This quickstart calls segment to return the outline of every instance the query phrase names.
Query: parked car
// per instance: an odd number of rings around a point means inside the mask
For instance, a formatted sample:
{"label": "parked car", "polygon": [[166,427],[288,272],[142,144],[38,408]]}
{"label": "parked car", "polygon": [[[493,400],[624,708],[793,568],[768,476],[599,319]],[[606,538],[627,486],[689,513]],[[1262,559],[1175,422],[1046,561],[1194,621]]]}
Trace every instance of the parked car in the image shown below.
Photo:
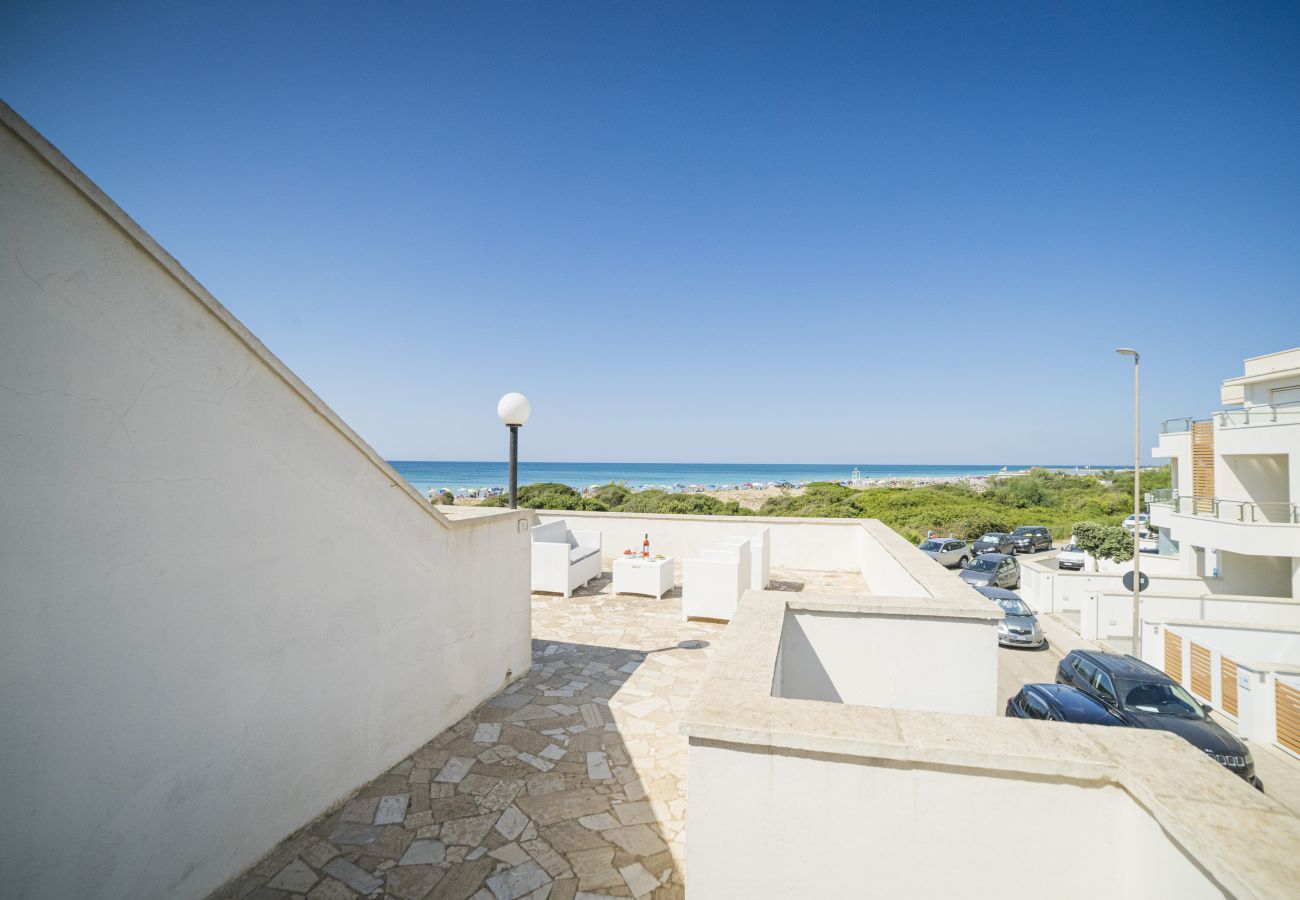
{"label": "parked car", "polygon": [[1088,694],[1068,685],[1054,684],[1025,684],[1018,693],[1008,700],[1005,712],[1006,717],[1122,727],[1128,725],[1121,716],[1105,704]]}
{"label": "parked car", "polygon": [[974,587],[988,586],[1012,589],[1019,588],[1021,579],[1019,562],[1012,556],[996,553],[988,553],[978,556],[970,562],[969,566],[960,572],[960,577]]}
{"label": "parked car", "polygon": [[[1148,514],[1142,514],[1137,518],[1140,523],[1140,535],[1148,535],[1150,524]],[[1122,526],[1131,533],[1134,529],[1134,525],[1135,517],[1131,513],[1123,522]]]}
{"label": "parked car", "polygon": [[1211,719],[1209,705],[1200,703],[1184,688],[1163,672],[1132,656],[1094,651],[1074,650],[1058,664],[1055,682],[1073,686],[1091,695],[1113,709],[1132,727],[1166,730],[1181,737],[1242,778],[1262,790],[1262,785],[1255,776],[1253,759],[1245,744]]}
{"label": "parked car", "polygon": [[949,538],[947,539],[928,539],[919,545],[919,549],[924,553],[949,568],[957,566],[965,568],[974,554],[971,550],[969,545],[964,541]]}
{"label": "parked car", "polygon": [[977,591],[1001,607],[1005,616],[998,626],[998,641],[1000,645],[1014,646],[1040,647],[1046,642],[1035,612],[1029,608],[1017,594],[1010,590],[998,587],[978,586]]}
{"label": "parked car", "polygon": [[975,555],[986,553],[1014,554],[1015,550],[1014,541],[1008,533],[984,533],[973,545]]}
{"label": "parked car", "polygon": [[1058,568],[1064,570],[1082,570],[1086,562],[1086,554],[1074,543],[1069,543],[1056,557]]}
{"label": "parked car", "polygon": [[1022,526],[1015,529],[1011,534],[1016,552],[1037,552],[1041,550],[1053,550],[1053,541],[1050,531],[1044,526]]}

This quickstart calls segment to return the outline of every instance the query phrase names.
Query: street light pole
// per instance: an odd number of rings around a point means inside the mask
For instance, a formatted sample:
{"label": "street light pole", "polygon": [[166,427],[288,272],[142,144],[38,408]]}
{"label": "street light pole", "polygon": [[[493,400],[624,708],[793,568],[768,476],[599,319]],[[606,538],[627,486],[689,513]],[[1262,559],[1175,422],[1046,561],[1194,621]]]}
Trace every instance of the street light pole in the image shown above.
{"label": "street light pole", "polygon": [[1133,656],[1141,658],[1140,575],[1140,538],[1141,518],[1140,467],[1141,451],[1140,428],[1140,405],[1139,384],[1140,354],[1135,350],[1128,348],[1120,348],[1116,352],[1122,355],[1132,355],[1134,362],[1134,481],[1133,496],[1134,504],[1133,603],[1132,623],[1133,635]]}
{"label": "street light pole", "polygon": [[518,461],[518,436],[519,426],[513,424],[508,426],[510,431],[509,470],[509,509],[517,509],[518,485],[517,473]]}
{"label": "street light pole", "polygon": [[531,413],[531,405],[524,395],[517,393],[508,393],[501,398],[498,404],[498,417],[509,428],[510,434],[509,465],[509,503],[511,509],[517,509],[518,489],[518,430],[527,420]]}

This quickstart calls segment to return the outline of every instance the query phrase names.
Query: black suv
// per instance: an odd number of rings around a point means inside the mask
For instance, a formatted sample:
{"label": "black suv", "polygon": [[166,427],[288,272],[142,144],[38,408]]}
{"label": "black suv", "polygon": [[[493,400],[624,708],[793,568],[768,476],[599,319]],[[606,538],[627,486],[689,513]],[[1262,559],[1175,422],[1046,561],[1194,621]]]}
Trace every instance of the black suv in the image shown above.
{"label": "black suv", "polygon": [[1040,550],[1053,550],[1053,541],[1050,531],[1044,526],[1021,526],[1014,530],[1011,535],[1017,553],[1036,552]]}
{"label": "black suv", "polygon": [[1058,664],[1055,681],[1059,684],[1069,685],[1093,696],[1118,713],[1125,723],[1133,727],[1166,730],[1183,738],[1216,761],[1261,790],[1263,786],[1255,776],[1253,760],[1245,744],[1209,718],[1210,707],[1198,703],[1189,692],[1163,672],[1131,656],[1090,651],[1074,650]]}
{"label": "black suv", "polygon": [[1008,700],[1005,713],[1007,717],[1110,726],[1123,726],[1128,725],[1114,710],[1090,695],[1068,685],[1056,684],[1026,684],[1017,694]]}

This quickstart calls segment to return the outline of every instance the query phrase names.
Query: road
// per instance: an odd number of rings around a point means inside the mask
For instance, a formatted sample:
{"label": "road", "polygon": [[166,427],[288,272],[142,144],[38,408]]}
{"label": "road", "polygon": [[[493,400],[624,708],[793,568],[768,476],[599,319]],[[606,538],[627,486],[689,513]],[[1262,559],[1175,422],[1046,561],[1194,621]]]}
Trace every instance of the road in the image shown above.
{"label": "road", "polygon": [[[1008,699],[1027,683],[1049,683],[1054,681],[1056,665],[1072,649],[1102,650],[1094,643],[1084,639],[1057,617],[1039,614],[1040,624],[1047,638],[1047,647],[1037,650],[1003,647],[998,648],[998,713],[1002,714]],[[1300,761],[1269,745],[1251,743],[1250,748],[1256,764],[1256,774],[1263,781],[1267,795],[1300,816]],[[1055,566],[1054,554],[1043,553],[1034,556],[1035,561]],[[1221,715],[1214,714],[1214,719],[1235,734],[1235,723]]]}

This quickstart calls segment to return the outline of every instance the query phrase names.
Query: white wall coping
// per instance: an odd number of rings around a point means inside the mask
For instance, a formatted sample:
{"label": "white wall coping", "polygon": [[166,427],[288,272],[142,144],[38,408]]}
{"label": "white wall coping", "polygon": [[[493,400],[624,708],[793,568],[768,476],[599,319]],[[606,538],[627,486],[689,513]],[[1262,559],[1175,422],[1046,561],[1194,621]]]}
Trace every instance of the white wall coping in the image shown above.
{"label": "white wall coping", "polygon": [[1144,619],[1147,623],[1174,626],[1189,626],[1224,629],[1258,631],[1300,635],[1300,626],[1295,626],[1260,623],[1243,622],[1227,620],[1203,620],[1167,617]]}
{"label": "white wall coping", "polygon": [[[1045,778],[1085,786],[1118,786],[1151,815],[1177,845],[1227,894],[1242,897],[1286,896],[1300,880],[1300,820],[1173,734],[1158,731],[1022,721],[1016,719],[914,711],[773,697],[776,662],[786,613],[820,609],[877,614],[867,595],[826,597],[751,590],[745,594],[684,714],[679,728],[693,743],[749,745],[768,750],[855,757],[869,764],[903,764],[912,768],[957,769],[1020,780]],[[875,598],[884,607],[908,608],[908,614],[931,618],[954,618],[953,611],[927,598]],[[998,618],[1000,611],[988,610],[988,618]]]}
{"label": "white wall coping", "polygon": [[0,122],[104,215],[244,345],[254,356],[276,375],[311,408],[324,419],[390,480],[392,485],[414,500],[437,522],[446,527],[466,527],[477,523],[461,519],[456,526],[401,476],[207,290],[173,257],[78,168],[33,128],[7,104],[0,100]]}
{"label": "white wall coping", "polygon": [[[1213,593],[1192,595],[1176,592],[1142,591],[1141,595],[1142,599],[1152,598],[1167,599],[1182,599],[1190,601],[1218,601],[1252,603],[1267,605],[1281,605],[1290,604],[1300,606],[1300,599],[1252,595],[1217,594]],[[1132,590],[1116,590],[1109,588],[1100,588],[1095,592],[1108,597],[1132,597]]]}

